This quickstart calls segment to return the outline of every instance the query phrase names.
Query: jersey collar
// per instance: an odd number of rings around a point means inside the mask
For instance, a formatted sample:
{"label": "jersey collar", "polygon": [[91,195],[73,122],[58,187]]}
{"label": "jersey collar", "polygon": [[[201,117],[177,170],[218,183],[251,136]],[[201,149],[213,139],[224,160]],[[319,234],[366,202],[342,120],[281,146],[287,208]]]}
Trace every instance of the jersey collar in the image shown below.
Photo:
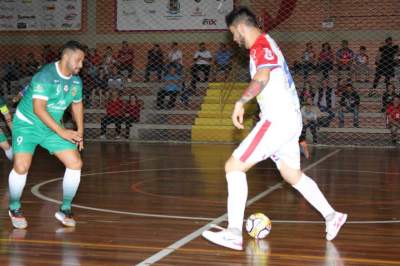
{"label": "jersey collar", "polygon": [[250,50],[254,48],[259,42],[261,42],[262,39],[265,38],[265,33],[261,33],[260,35],[253,44],[250,49]]}
{"label": "jersey collar", "polygon": [[55,64],[56,70],[59,76],[64,79],[69,79],[73,76],[72,75],[68,76],[63,75],[60,70],[59,67],[59,61],[55,62]]}

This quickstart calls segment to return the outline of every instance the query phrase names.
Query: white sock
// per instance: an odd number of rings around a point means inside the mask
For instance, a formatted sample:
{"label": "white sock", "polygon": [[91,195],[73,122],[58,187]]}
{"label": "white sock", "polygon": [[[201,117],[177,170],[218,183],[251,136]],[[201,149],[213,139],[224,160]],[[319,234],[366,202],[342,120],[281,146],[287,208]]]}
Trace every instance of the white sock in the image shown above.
{"label": "white sock", "polygon": [[325,218],[329,215],[335,211],[328,202],[327,200],[318,187],[318,186],[315,181],[314,181],[303,173],[300,179],[297,184],[293,185],[294,188],[299,191],[308,202],[321,213],[321,215]]}
{"label": "white sock", "polygon": [[13,150],[11,146],[10,149],[6,150],[5,149],[5,154],[7,158],[11,161],[13,160]]}
{"label": "white sock", "polygon": [[248,188],[246,176],[245,172],[236,171],[226,173],[226,177],[228,185],[228,228],[233,228],[238,229],[242,232],[244,213],[248,194]]}
{"label": "white sock", "polygon": [[81,170],[75,170],[66,168],[66,169],[63,180],[63,203],[61,207],[62,210],[69,209],[71,209],[71,205],[72,201],[75,196],[79,186],[81,174]]}
{"label": "white sock", "polygon": [[9,208],[13,210],[18,209],[21,207],[20,200],[25,184],[26,184],[27,174],[19,175],[13,168],[9,175]]}

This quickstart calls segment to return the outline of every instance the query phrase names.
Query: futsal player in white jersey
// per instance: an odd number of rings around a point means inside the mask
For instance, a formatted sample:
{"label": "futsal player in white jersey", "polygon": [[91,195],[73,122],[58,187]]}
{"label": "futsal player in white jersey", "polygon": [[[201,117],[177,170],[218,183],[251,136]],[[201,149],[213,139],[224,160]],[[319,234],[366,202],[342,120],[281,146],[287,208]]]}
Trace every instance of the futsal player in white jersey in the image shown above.
{"label": "futsal player in white jersey", "polygon": [[302,121],[298,98],[294,83],[284,58],[277,44],[269,35],[262,32],[258,27],[255,15],[247,7],[238,7],[226,16],[226,22],[236,43],[250,50],[250,70],[252,79],[242,96],[235,104],[232,119],[234,126],[243,130],[244,105],[256,96],[261,110],[261,119],[246,138],[242,142],[225,164],[226,179],[228,184],[228,228],[217,232],[208,230],[203,232],[202,236],[213,243],[237,250],[242,250],[242,231],[244,214],[248,191],[246,173],[252,166],[261,161],[270,158],[275,162],[284,180],[290,184],[303,195],[308,202],[321,213],[326,222],[326,240],[334,239],[347,218],[347,214],[341,213],[334,210],[313,180],[302,172],[300,166],[300,153],[298,141],[302,128]]}

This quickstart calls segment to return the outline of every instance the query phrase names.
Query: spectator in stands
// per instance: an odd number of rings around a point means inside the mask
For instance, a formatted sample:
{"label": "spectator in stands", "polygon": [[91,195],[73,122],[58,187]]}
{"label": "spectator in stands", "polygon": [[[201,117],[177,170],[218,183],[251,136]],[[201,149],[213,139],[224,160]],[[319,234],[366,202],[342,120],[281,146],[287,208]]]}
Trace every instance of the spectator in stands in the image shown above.
{"label": "spectator in stands", "polygon": [[181,50],[179,49],[178,44],[177,42],[173,42],[171,46],[171,50],[168,55],[168,63],[166,67],[167,68],[171,67],[175,67],[177,69],[177,73],[180,75],[182,74],[183,64],[183,55]]}
{"label": "spectator in stands", "polygon": [[127,77],[127,82],[131,82],[134,69],[134,53],[133,49],[129,47],[127,41],[123,41],[121,49],[118,52],[116,60],[117,60],[119,68],[119,72],[122,76]]}
{"label": "spectator in stands", "polygon": [[354,53],[348,46],[348,42],[347,40],[343,40],[341,44],[341,48],[336,52],[336,59],[338,74],[338,81],[339,81],[344,78],[341,76],[346,73],[348,78],[352,76],[352,68],[354,57]]}
{"label": "spectator in stands", "polygon": [[386,113],[388,121],[388,127],[390,130],[393,144],[399,144],[399,135],[398,137],[400,126],[400,96],[396,95],[394,98],[393,103],[392,103],[388,105]]}
{"label": "spectator in stands", "polygon": [[382,106],[381,111],[382,113],[386,112],[388,105],[392,103],[397,94],[396,91],[396,89],[393,83],[389,83],[384,93],[383,92],[382,101]]}
{"label": "spectator in stands", "polygon": [[116,89],[114,89],[111,94],[111,99],[107,102],[106,107],[106,116],[104,116],[101,120],[101,133],[100,138],[102,139],[106,139],[106,129],[109,124],[115,124],[116,128],[116,137],[117,139],[121,138],[121,125],[124,120],[125,112],[125,105],[122,99],[121,98],[120,93],[121,92]]}
{"label": "spectator in stands", "polygon": [[342,92],[339,104],[339,114],[338,112],[339,120],[339,127],[344,127],[344,114],[345,112],[349,112],[353,113],[353,126],[358,128],[359,126],[359,112],[360,98],[359,94],[355,91],[353,85],[350,83],[345,86],[345,88],[343,92]]}
{"label": "spectator in stands", "polygon": [[21,64],[17,58],[12,59],[14,60],[8,62],[4,65],[4,69],[3,74],[4,72],[4,76],[3,80],[5,81],[7,89],[7,94],[11,94],[11,83],[20,79],[21,77]]}
{"label": "spectator in stands", "polygon": [[161,109],[165,108],[164,107],[164,98],[169,95],[169,100],[167,106],[165,106],[169,109],[176,107],[175,106],[176,98],[179,93],[181,90],[181,82],[182,84],[181,76],[177,74],[177,71],[175,67],[171,67],[167,70],[167,74],[164,77],[164,85],[162,89],[158,92],[157,97],[157,107]]}
{"label": "spectator in stands", "polygon": [[322,76],[322,80],[330,79],[329,78],[329,72],[333,69],[334,57],[330,44],[326,42],[322,44],[322,47],[318,57],[318,65],[319,71],[321,71]]}
{"label": "spectator in stands", "polygon": [[55,52],[53,50],[50,45],[46,45],[43,47],[42,60],[42,64],[47,64],[56,61],[58,57],[58,54]]}
{"label": "spectator in stands", "polygon": [[304,104],[301,109],[302,116],[303,120],[303,127],[301,135],[304,137],[301,139],[305,139],[307,129],[310,129],[313,139],[313,144],[317,143],[318,138],[317,134],[318,122],[319,118],[324,117],[322,116],[327,116],[328,114],[321,112],[317,105],[316,106],[313,102],[313,98],[311,97],[307,97]]}
{"label": "spectator in stands", "polygon": [[355,80],[358,82],[364,81],[365,82],[369,82],[368,77],[369,79],[369,57],[366,52],[367,52],[367,50],[365,46],[360,46],[359,51],[355,56]]}
{"label": "spectator in stands", "polygon": [[322,81],[322,85],[321,86],[318,90],[317,101],[317,106],[319,107],[320,111],[329,114],[320,119],[319,124],[320,126],[325,127],[329,127],[330,123],[334,118],[335,117],[335,113],[333,111],[333,105],[334,107],[333,100],[333,88],[329,86],[329,81],[330,80],[326,79]]}
{"label": "spectator in stands", "polygon": [[164,57],[163,52],[159,44],[154,44],[153,48],[152,48],[148,51],[147,60],[147,64],[145,72],[145,81],[148,82],[150,77],[151,72],[156,72],[158,81],[161,81],[164,67]]}
{"label": "spectator in stands", "polygon": [[35,74],[39,68],[40,64],[39,63],[36,59],[34,54],[32,53],[28,53],[27,56],[27,60],[25,63],[25,75],[28,76],[33,76],[33,74]]}
{"label": "spectator in stands", "polygon": [[192,94],[190,83],[191,83],[191,79],[190,75],[185,75],[182,82],[182,90],[180,96],[180,100],[184,107],[187,108],[189,107],[189,99]]}
{"label": "spectator in stands", "polygon": [[229,73],[231,71],[232,67],[232,54],[225,43],[220,43],[219,49],[217,51],[215,57],[215,76],[217,76],[221,71],[224,75],[224,79],[222,80],[226,81]]}
{"label": "spectator in stands", "polygon": [[378,56],[377,56],[375,64],[376,64],[376,69],[375,76],[373,84],[373,90],[368,94],[372,97],[375,93],[375,90],[381,77],[384,76],[385,78],[385,83],[387,87],[390,81],[394,76],[395,65],[396,61],[395,62],[395,57],[399,51],[399,45],[393,45],[393,41],[391,37],[388,37],[385,41],[385,45],[379,48]]}
{"label": "spectator in stands", "polygon": [[108,75],[112,66],[117,65],[118,62],[116,61],[112,47],[108,46],[106,48],[103,56],[101,65],[106,73]]}
{"label": "spectator in stands", "polygon": [[129,134],[132,123],[139,123],[140,119],[140,115],[142,110],[144,106],[144,102],[135,95],[130,95],[129,100],[129,101],[125,106],[125,115],[124,120],[126,131],[125,137],[129,139]]}
{"label": "spectator in stands", "polygon": [[316,54],[314,51],[313,46],[311,42],[307,42],[309,43],[306,43],[306,47],[304,51],[302,56],[303,76],[303,81],[305,82],[309,81],[309,76],[311,72],[315,69],[316,58]]}
{"label": "spectator in stands", "polygon": [[[212,55],[210,51],[206,49],[205,42],[204,44],[203,42],[199,44],[199,50],[196,51],[194,55],[194,63],[191,70],[192,76],[196,81],[200,81],[207,82],[209,78],[209,74],[211,69],[211,65]],[[203,80],[200,80],[199,73],[199,72],[203,72],[204,76]]]}
{"label": "spectator in stands", "polygon": [[97,74],[93,80],[94,80],[95,87],[91,92],[91,105],[93,108],[98,107],[103,107],[103,104],[106,98],[108,85],[108,76],[105,70],[102,66],[100,66]]}
{"label": "spectator in stands", "polygon": [[90,61],[90,63],[97,67],[101,65],[102,59],[96,48],[90,48],[88,51],[87,56],[84,58],[87,58],[88,61]]}
{"label": "spectator in stands", "polygon": [[120,91],[122,91],[124,87],[123,80],[123,78],[119,72],[117,65],[111,65],[110,69],[110,73],[107,78],[107,82],[108,90],[110,91],[116,89]]}
{"label": "spectator in stands", "polygon": [[310,82],[305,82],[303,88],[299,94],[299,99],[301,103],[305,103],[307,98],[311,98],[314,99],[315,93],[315,89],[312,87]]}

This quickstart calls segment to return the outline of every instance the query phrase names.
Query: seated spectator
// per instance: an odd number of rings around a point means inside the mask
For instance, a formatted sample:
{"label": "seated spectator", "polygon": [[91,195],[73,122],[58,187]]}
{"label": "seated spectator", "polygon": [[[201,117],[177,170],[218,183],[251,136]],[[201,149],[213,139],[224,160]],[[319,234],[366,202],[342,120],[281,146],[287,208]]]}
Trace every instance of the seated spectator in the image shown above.
{"label": "seated spectator", "polygon": [[126,131],[125,137],[129,139],[129,134],[132,123],[139,123],[140,119],[141,110],[142,110],[144,106],[144,102],[135,95],[131,95],[129,99],[129,101],[125,106],[125,115],[124,120]]}
{"label": "seated spectator", "polygon": [[301,139],[305,139],[306,134],[306,130],[309,128],[311,132],[313,139],[313,144],[317,143],[317,130],[319,118],[329,115],[320,111],[318,106],[313,103],[313,98],[311,97],[307,97],[305,102],[301,109],[302,116],[303,120],[303,127],[301,135],[304,137]]}
{"label": "seated spectator", "polygon": [[388,121],[388,128],[390,129],[392,141],[393,144],[399,144],[399,135],[398,137],[400,126],[400,96],[396,94],[396,97],[394,97],[393,103],[392,103],[388,105],[386,113]]}
{"label": "seated spectator", "polygon": [[118,52],[116,59],[118,63],[119,69],[119,73],[124,77],[126,77],[128,82],[131,82],[134,68],[134,53],[133,49],[130,48],[126,40],[122,42],[122,47]]}
{"label": "seated spectator", "polygon": [[90,63],[97,67],[101,65],[102,61],[102,58],[98,52],[96,48],[90,48],[89,50],[88,48],[88,53],[86,57],[87,57],[88,61],[90,61]]}
{"label": "seated spectator", "polygon": [[309,75],[315,68],[315,66],[316,54],[313,49],[312,43],[309,42],[306,44],[306,48],[304,52],[303,53],[302,57],[303,75],[303,81],[306,82],[309,80]]}
{"label": "seated spectator", "polygon": [[7,62],[4,66],[3,72],[4,74],[3,80],[5,81],[7,90],[7,94],[11,94],[12,93],[11,90],[12,90],[11,83],[14,81],[18,81],[21,77],[21,65],[18,59],[15,58],[11,61]]}
{"label": "seated spectator", "polygon": [[184,107],[187,108],[189,107],[189,98],[192,94],[191,88],[190,85],[191,81],[191,77],[188,75],[186,75],[183,80],[182,83],[182,89],[180,96],[180,100]]}
{"label": "seated spectator", "polygon": [[171,46],[171,50],[168,55],[168,63],[166,67],[167,69],[170,67],[174,67],[177,69],[177,73],[180,75],[182,74],[183,64],[183,55],[181,50],[179,49],[178,44],[177,42],[173,42]]}
{"label": "seated spectator", "polygon": [[164,77],[164,85],[161,91],[158,92],[157,97],[157,107],[161,109],[165,109],[164,102],[164,98],[169,95],[169,100],[167,106],[165,106],[169,109],[176,107],[175,106],[176,98],[179,93],[181,90],[181,76],[178,75],[176,70],[174,67],[170,67],[167,71],[168,71],[166,75]]}
{"label": "seated spectator", "polygon": [[386,112],[388,105],[392,103],[394,99],[395,96],[397,95],[395,85],[394,87],[393,83],[389,83],[384,93],[383,92],[382,101],[382,106],[381,111],[382,113]]}
{"label": "seated spectator", "polygon": [[329,73],[333,68],[334,58],[333,53],[332,53],[330,44],[326,42],[322,44],[321,52],[320,53],[318,59],[318,65],[319,71],[321,71],[322,76],[322,80],[330,79],[329,78]]}
{"label": "seated spectator", "polygon": [[125,112],[125,106],[123,101],[120,96],[120,91],[114,89],[111,94],[111,98],[106,104],[106,116],[104,116],[101,120],[101,133],[100,138],[102,139],[106,139],[106,129],[109,124],[115,124],[116,128],[116,137],[117,139],[121,138],[121,125],[124,120]]}
{"label": "seated spectator", "polygon": [[104,100],[108,98],[107,95],[109,94],[108,91],[108,76],[105,70],[102,66],[100,66],[97,74],[93,80],[94,82],[94,87],[91,91],[91,107],[94,108],[99,107],[103,107],[104,103]]}
{"label": "seated spectator", "polygon": [[347,40],[343,40],[341,46],[341,48],[337,51],[336,55],[336,59],[338,74],[338,80],[339,82],[343,78],[343,74],[347,74],[347,78],[351,77],[352,68],[353,64],[354,57],[354,53],[348,46],[348,42]]}
{"label": "seated spectator", "polygon": [[354,64],[355,70],[355,80],[359,82],[363,81],[365,82],[369,82],[368,77],[369,79],[369,58],[366,52],[366,47],[364,46],[360,46],[359,52],[355,55],[355,66]]}
{"label": "seated spectator", "polygon": [[[11,161],[12,161],[13,157],[13,152],[12,148],[8,142],[6,137],[0,127],[0,148],[4,151],[7,158]],[[6,103],[2,97],[0,97],[0,112],[4,117],[7,125],[10,130],[12,129],[12,119],[11,114],[8,108]]]}
{"label": "seated spectator", "polygon": [[159,44],[154,44],[153,48],[148,51],[147,60],[147,64],[145,72],[145,81],[148,82],[150,77],[151,72],[156,72],[158,81],[161,81],[164,67],[164,56]]}
{"label": "seated spectator", "polygon": [[[196,83],[200,81],[205,82],[207,82],[209,78],[209,74],[211,69],[211,64],[212,56],[211,52],[206,49],[205,42],[204,44],[203,42],[199,44],[199,50],[196,51],[194,55],[194,63],[192,67],[191,68],[191,74],[192,78],[191,85],[193,92],[196,85]],[[200,79],[199,72],[203,72],[204,78]]]}
{"label": "seated spectator", "polygon": [[314,99],[315,93],[315,89],[311,86],[310,82],[305,82],[303,88],[299,94],[299,99],[301,103],[305,103],[306,99],[310,97],[310,98]]}
{"label": "seated spectator", "polygon": [[319,124],[322,127],[329,127],[330,123],[334,118],[335,117],[335,113],[333,112],[333,108],[334,104],[333,103],[334,97],[333,92],[333,88],[329,86],[329,81],[328,79],[324,79],[323,81],[322,79],[322,86],[318,89],[317,98],[317,105],[322,113],[323,112],[324,112],[328,114],[328,115],[320,119]]}
{"label": "seated spectator", "polygon": [[220,43],[220,46],[216,53],[215,58],[215,65],[216,67],[215,72],[215,76],[217,76],[221,71],[224,75],[224,81],[227,80],[228,75],[232,68],[232,61],[231,63],[232,54],[230,50],[229,51],[225,43]]}
{"label": "seated spectator", "polygon": [[107,78],[107,82],[108,90],[112,91],[110,90],[116,89],[120,91],[122,91],[124,86],[123,82],[123,78],[120,73],[119,74],[118,68],[116,65],[112,65],[110,68],[110,73]]}
{"label": "seated spectator", "polygon": [[101,65],[107,75],[110,73],[111,66],[117,65],[118,62],[117,61],[115,58],[114,53],[112,47],[108,46],[107,46],[103,56]]}
{"label": "seated spectator", "polygon": [[339,119],[339,127],[344,127],[344,114],[345,112],[349,112],[353,113],[353,126],[358,128],[359,126],[359,112],[360,98],[359,94],[355,91],[353,86],[351,85],[353,84],[347,84],[343,92],[342,91],[341,97],[339,103],[339,109],[338,113]]}
{"label": "seated spectator", "polygon": [[40,64],[39,63],[36,59],[34,54],[32,53],[28,53],[27,58],[27,60],[25,64],[25,75],[28,76],[32,76],[36,73],[39,68]]}

